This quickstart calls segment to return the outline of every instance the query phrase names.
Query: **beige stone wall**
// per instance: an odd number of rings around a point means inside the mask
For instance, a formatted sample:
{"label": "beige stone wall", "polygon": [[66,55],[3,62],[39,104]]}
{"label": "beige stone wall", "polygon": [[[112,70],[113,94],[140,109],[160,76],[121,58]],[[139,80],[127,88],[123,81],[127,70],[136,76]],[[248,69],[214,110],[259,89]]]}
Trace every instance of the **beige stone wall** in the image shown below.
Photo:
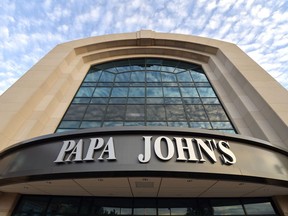
{"label": "beige stone wall", "polygon": [[158,33],[151,31],[141,31],[133,33],[121,34],[94,37],[65,43],[57,46],[34,66],[18,81],[0,97],[0,135],[1,141],[0,150],[19,142],[37,136],[53,133],[65,112],[88,70],[91,65],[116,59],[136,57],[160,57],[177,59],[197,63],[202,65],[236,128],[241,135],[250,136],[266,140],[279,147],[288,149],[288,135],[287,131],[288,119],[288,91],[282,87],[269,75],[234,44],[200,37],[185,35]]}
{"label": "beige stone wall", "polygon": [[0,196],[0,216],[7,216],[11,215],[14,208],[15,207],[19,197],[19,194],[5,193],[1,193]]}

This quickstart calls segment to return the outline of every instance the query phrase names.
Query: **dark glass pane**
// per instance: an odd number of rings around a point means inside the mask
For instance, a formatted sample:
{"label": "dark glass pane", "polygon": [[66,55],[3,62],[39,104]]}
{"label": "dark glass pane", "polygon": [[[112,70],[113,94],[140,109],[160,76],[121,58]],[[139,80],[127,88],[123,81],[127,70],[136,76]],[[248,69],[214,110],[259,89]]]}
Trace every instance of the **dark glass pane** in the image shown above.
{"label": "dark glass pane", "polygon": [[183,103],[181,98],[165,98],[165,104],[182,104]]}
{"label": "dark glass pane", "polygon": [[79,121],[62,121],[60,125],[59,124],[59,128],[79,128],[81,122]]}
{"label": "dark glass pane", "polygon": [[19,204],[15,210],[15,212],[23,212],[28,213],[32,215],[37,215],[34,213],[43,213],[46,208],[48,203],[49,197],[41,196],[34,196],[26,197],[24,196],[21,200]]}
{"label": "dark glass pane", "polygon": [[121,121],[106,121],[103,123],[103,127],[110,127],[123,126],[123,122]]}
{"label": "dark glass pane", "polygon": [[92,128],[101,127],[101,122],[93,121],[82,121],[80,128]]}
{"label": "dark glass pane", "polygon": [[79,104],[88,104],[90,102],[90,98],[74,98],[74,101],[73,99],[72,103]]}
{"label": "dark glass pane", "polygon": [[128,71],[132,70],[130,68],[130,66],[123,66],[119,67],[116,67],[117,72],[119,73]]}
{"label": "dark glass pane", "polygon": [[240,200],[236,199],[212,199],[210,202],[215,216],[226,215],[245,215],[243,208],[240,202]]}
{"label": "dark glass pane", "polygon": [[145,59],[143,58],[141,59],[131,59],[130,61],[131,69],[134,70],[145,70]]}
{"label": "dark glass pane", "polygon": [[147,104],[164,104],[164,98],[147,98],[146,101]]}
{"label": "dark glass pane", "polygon": [[147,111],[146,109],[147,115],[147,120],[149,121],[153,120],[157,121],[166,120],[165,113],[165,109],[164,105],[147,105],[146,107]]}
{"label": "dark glass pane", "polygon": [[259,199],[255,199],[245,200],[243,201],[244,207],[248,215],[263,215],[261,216],[268,215],[276,215],[276,214],[272,205],[271,202],[266,199],[261,199],[261,198]]}
{"label": "dark glass pane", "polygon": [[102,120],[103,117],[105,113],[106,105],[89,105],[89,106],[84,117],[84,120]]}
{"label": "dark glass pane", "polygon": [[228,118],[221,105],[204,105],[205,109],[210,120],[211,121],[228,121]]}
{"label": "dark glass pane", "polygon": [[203,106],[201,105],[185,105],[186,112],[187,116],[190,121],[208,121],[208,119]]}
{"label": "dark glass pane", "polygon": [[186,122],[168,122],[168,126],[173,127],[188,127],[188,123]]}
{"label": "dark glass pane", "polygon": [[208,129],[212,129],[212,128],[209,122],[191,122],[189,123],[191,128],[197,128]]}
{"label": "dark glass pane", "polygon": [[109,99],[110,98],[92,98],[91,103],[92,104],[107,104]]}
{"label": "dark glass pane", "polygon": [[161,67],[162,61],[161,59],[146,59],[146,70],[160,70]]}
{"label": "dark glass pane", "polygon": [[144,120],[145,116],[145,106],[141,105],[127,105],[126,118],[126,120]]}
{"label": "dark glass pane", "polygon": [[202,104],[200,98],[184,98],[182,99],[184,103],[185,104]]}
{"label": "dark glass pane", "polygon": [[77,214],[78,208],[79,208],[80,200],[78,197],[54,197],[51,202],[49,206],[47,211],[48,213],[57,214]]}
{"label": "dark glass pane", "polygon": [[83,117],[87,108],[87,105],[76,105],[72,104],[68,109],[63,119],[64,120],[81,120]]}
{"label": "dark glass pane", "polygon": [[179,121],[186,120],[184,109],[182,105],[167,105],[165,106],[166,110],[167,120],[169,121],[174,120]]}
{"label": "dark glass pane", "polygon": [[124,120],[125,118],[125,105],[114,105],[112,106],[108,106],[105,118],[107,120]]}
{"label": "dark glass pane", "polygon": [[110,98],[109,103],[110,104],[126,104],[127,98]]}
{"label": "dark glass pane", "polygon": [[128,98],[128,102],[126,103],[131,104],[145,104],[145,98]]}

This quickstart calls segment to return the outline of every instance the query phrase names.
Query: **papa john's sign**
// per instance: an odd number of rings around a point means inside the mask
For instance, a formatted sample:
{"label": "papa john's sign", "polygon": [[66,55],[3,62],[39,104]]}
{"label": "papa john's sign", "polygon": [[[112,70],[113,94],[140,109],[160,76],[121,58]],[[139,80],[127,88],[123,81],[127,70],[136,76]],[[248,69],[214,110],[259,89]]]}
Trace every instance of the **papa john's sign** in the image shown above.
{"label": "papa john's sign", "polygon": [[[143,139],[138,141],[143,145],[144,152],[135,152],[137,158],[140,163],[149,163],[153,154],[161,161],[168,161],[175,157],[176,157],[176,161],[197,162],[206,162],[206,158],[210,160],[213,164],[217,162],[217,153],[223,164],[228,165],[236,164],[236,158],[229,145],[228,141],[211,139],[205,139],[193,137],[176,137],[170,138],[166,136],[142,136]],[[117,160],[117,153],[115,150],[115,145],[117,145],[117,139],[111,136],[106,141],[101,137],[92,137],[86,140],[80,139],[76,140],[76,139],[67,140],[63,141],[62,147],[59,152],[54,162],[57,163],[80,162],[85,162],[98,160],[99,161],[113,161]],[[130,153],[128,156],[128,148],[126,157],[134,157]],[[123,142],[121,147],[125,148],[125,144]],[[138,143],[135,143],[136,146]]]}

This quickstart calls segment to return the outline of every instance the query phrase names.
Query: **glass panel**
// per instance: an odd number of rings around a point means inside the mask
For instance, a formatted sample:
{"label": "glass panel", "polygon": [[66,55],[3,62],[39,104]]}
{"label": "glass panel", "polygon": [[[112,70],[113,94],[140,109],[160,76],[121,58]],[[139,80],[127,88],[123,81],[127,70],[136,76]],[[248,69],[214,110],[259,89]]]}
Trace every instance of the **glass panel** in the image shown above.
{"label": "glass panel", "polygon": [[110,98],[109,103],[110,104],[126,104],[127,98]]}
{"label": "glass panel", "polygon": [[109,97],[111,89],[112,88],[104,87],[97,87],[95,90],[94,95],[93,93],[93,97]]}
{"label": "glass panel", "polygon": [[198,92],[197,94],[196,88],[186,87],[180,87],[181,93],[182,93],[182,97],[199,97]]}
{"label": "glass panel", "polygon": [[129,82],[130,78],[130,73],[119,73],[121,74],[117,74],[116,77],[115,82]]}
{"label": "glass panel", "polygon": [[167,97],[179,97],[181,96],[179,90],[179,88],[177,87],[171,87],[167,88],[169,87],[165,87],[163,88],[164,96]]}
{"label": "glass panel", "polygon": [[143,87],[136,87],[138,88],[134,87],[130,87],[129,90],[129,97],[145,97],[145,88]]}
{"label": "glass panel", "polygon": [[178,80],[180,82],[193,82],[192,78],[191,77],[189,72],[187,71],[183,72],[177,74]]}
{"label": "glass panel", "polygon": [[161,76],[160,72],[146,72],[146,78],[147,82],[161,82]]}
{"label": "glass panel", "polygon": [[131,82],[145,82],[145,73],[143,72],[132,72],[131,77]]}
{"label": "glass panel", "polygon": [[177,82],[177,80],[175,74],[171,73],[166,73],[162,72],[161,75],[162,73],[162,81],[165,82]]}
{"label": "glass panel", "polygon": [[146,125],[149,126],[167,126],[167,122],[146,122]]}
{"label": "glass panel", "polygon": [[203,98],[201,99],[203,103],[204,104],[220,104],[219,100],[216,98]]}
{"label": "glass panel", "polygon": [[112,90],[111,97],[127,97],[128,92],[128,88],[124,87],[114,87]]}
{"label": "glass panel", "polygon": [[145,126],[145,122],[124,122],[124,126]]}
{"label": "glass panel", "polygon": [[93,87],[81,87],[78,91],[76,95],[76,97],[91,97],[95,88]]}
{"label": "glass panel", "polygon": [[145,98],[128,98],[128,102],[126,103],[131,104],[145,104]]}
{"label": "glass panel", "polygon": [[119,121],[106,121],[103,123],[103,127],[110,127],[123,126],[123,122]]}
{"label": "glass panel", "polygon": [[130,59],[130,63],[132,71],[133,70],[145,70],[145,59]]}
{"label": "glass panel", "polygon": [[79,128],[81,122],[79,121],[62,121],[60,125],[59,124],[59,128]]}
{"label": "glass panel", "polygon": [[79,207],[80,199],[76,197],[54,197],[51,202],[49,206],[47,211],[48,213],[57,214],[77,214],[77,212]]}
{"label": "glass panel", "polygon": [[97,69],[90,69],[90,70],[86,77],[84,81],[87,82],[97,82],[101,74],[101,70]]}
{"label": "glass panel", "polygon": [[89,105],[89,106],[84,117],[84,120],[102,120],[103,117],[105,113],[106,106],[104,105]]}
{"label": "glass panel", "polygon": [[126,120],[144,120],[145,114],[145,110],[143,105],[127,105],[126,118]]}
{"label": "glass panel", "polygon": [[206,111],[209,117],[210,121],[228,121],[228,119],[225,112],[224,111],[221,105],[204,105]]}
{"label": "glass panel", "polygon": [[212,199],[210,202],[212,206],[214,213],[215,216],[222,215],[245,215],[243,208],[239,200],[223,199]]}
{"label": "glass panel", "polygon": [[165,98],[165,104],[182,104],[183,103],[181,98]]}
{"label": "glass panel", "polygon": [[200,97],[216,97],[216,96],[212,88],[208,87],[198,87],[197,89],[199,93]]}
{"label": "glass panel", "polygon": [[163,95],[162,88],[160,87],[147,87],[146,91],[147,97],[163,97]]}
{"label": "glass panel", "polygon": [[90,102],[90,98],[74,98],[73,102],[72,103],[78,104],[85,103],[83,104],[88,104]]}
{"label": "glass panel", "polygon": [[167,121],[168,120],[174,120],[179,121],[186,120],[184,109],[182,105],[168,105],[164,107],[166,108]]}
{"label": "glass panel", "polygon": [[105,118],[107,120],[124,120],[125,116],[125,105],[114,105],[112,106],[108,106],[107,111]]}
{"label": "glass panel", "polygon": [[211,122],[213,129],[233,129],[233,128],[230,122]]}
{"label": "glass panel", "polygon": [[102,74],[100,78],[99,82],[113,82],[114,80],[115,75],[109,72],[105,72],[107,71],[103,72],[102,73]]}
{"label": "glass panel", "polygon": [[193,71],[191,71],[191,74],[193,78],[194,82],[208,82],[208,81],[205,75],[201,73]]}
{"label": "glass panel", "polygon": [[185,105],[186,113],[187,116],[190,121],[208,121],[208,118],[206,114],[203,106],[201,105]]}
{"label": "glass panel", "polygon": [[184,105],[185,104],[202,104],[200,98],[183,98]]}
{"label": "glass panel", "polygon": [[[30,214],[36,215],[38,215],[33,213],[42,213],[46,208],[48,203],[49,197],[39,196],[32,196],[30,197],[23,197],[15,210],[15,212],[25,212]],[[26,215],[28,214],[24,214],[22,215]]]}
{"label": "glass panel", "polygon": [[243,201],[244,205],[244,207],[248,215],[276,215],[276,214],[273,207],[269,201],[264,199],[250,199],[252,200],[247,200]]}
{"label": "glass panel", "polygon": [[173,127],[188,127],[188,123],[186,122],[168,122],[168,126]]}
{"label": "glass panel", "polygon": [[91,121],[82,121],[80,128],[92,128],[101,127],[101,122]]}
{"label": "glass panel", "polygon": [[212,129],[212,128],[209,122],[191,122],[189,123],[191,128],[197,128],[208,129]]}
{"label": "glass panel", "polygon": [[65,115],[64,116],[63,120],[81,120],[83,117],[87,108],[87,105],[78,105],[72,104],[68,109]]}
{"label": "glass panel", "polygon": [[149,120],[153,120],[157,121],[166,120],[165,113],[165,109],[164,105],[148,105],[146,106],[147,118],[148,122]]}
{"label": "glass panel", "polygon": [[110,98],[92,98],[91,103],[92,104],[107,104],[109,99]]}
{"label": "glass panel", "polygon": [[164,104],[164,98],[147,98],[146,101],[147,104]]}

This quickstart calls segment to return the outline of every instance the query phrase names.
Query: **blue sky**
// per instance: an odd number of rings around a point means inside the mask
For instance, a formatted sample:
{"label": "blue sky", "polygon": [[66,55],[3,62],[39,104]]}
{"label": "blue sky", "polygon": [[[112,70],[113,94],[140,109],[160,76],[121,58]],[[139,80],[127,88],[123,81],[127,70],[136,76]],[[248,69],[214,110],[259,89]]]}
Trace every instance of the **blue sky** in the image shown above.
{"label": "blue sky", "polygon": [[189,34],[223,40],[237,44],[242,49],[288,90],[288,0],[282,0],[150,0],[0,0],[0,95],[55,46],[60,43],[82,38],[106,34],[137,31],[143,29],[148,29],[160,32],[165,32]]}

